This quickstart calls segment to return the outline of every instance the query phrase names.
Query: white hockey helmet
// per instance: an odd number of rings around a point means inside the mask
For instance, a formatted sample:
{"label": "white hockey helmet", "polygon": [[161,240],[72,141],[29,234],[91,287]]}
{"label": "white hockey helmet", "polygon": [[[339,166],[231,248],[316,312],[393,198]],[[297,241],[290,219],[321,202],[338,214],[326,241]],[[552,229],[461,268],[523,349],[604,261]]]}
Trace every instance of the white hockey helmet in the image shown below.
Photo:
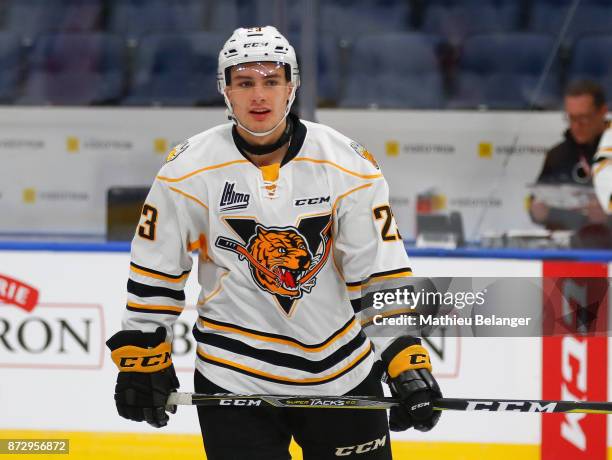
{"label": "white hockey helmet", "polygon": [[[230,119],[248,132],[256,136],[265,136],[274,131],[282,122],[288,114],[295,99],[295,93],[300,83],[299,72],[295,50],[284,36],[280,34],[276,28],[272,26],[236,29],[220,51],[218,61],[217,84],[218,90],[224,97]],[[229,71],[233,66],[251,62],[276,62],[284,65],[287,72],[288,79],[291,83],[293,88],[283,117],[275,127],[265,132],[254,132],[244,127],[234,115],[230,102],[225,93],[225,89],[230,75]]]}

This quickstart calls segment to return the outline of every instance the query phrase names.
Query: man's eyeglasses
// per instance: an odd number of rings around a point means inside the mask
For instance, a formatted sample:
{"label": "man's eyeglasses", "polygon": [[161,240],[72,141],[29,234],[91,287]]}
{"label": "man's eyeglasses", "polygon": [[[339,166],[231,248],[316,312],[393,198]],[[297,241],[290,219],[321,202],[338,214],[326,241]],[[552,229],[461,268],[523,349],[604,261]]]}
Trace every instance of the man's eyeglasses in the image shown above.
{"label": "man's eyeglasses", "polygon": [[587,124],[593,121],[598,113],[594,112],[589,114],[571,114],[565,113],[565,118],[569,123],[574,124]]}

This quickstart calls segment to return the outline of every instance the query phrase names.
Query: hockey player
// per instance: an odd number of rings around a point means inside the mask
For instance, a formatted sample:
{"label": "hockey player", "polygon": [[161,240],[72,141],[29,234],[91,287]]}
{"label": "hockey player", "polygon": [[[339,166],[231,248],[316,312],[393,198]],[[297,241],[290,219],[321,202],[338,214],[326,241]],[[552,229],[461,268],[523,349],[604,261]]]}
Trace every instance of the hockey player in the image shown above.
{"label": "hockey player", "polygon": [[612,127],[606,130],[601,138],[595,158],[595,162],[593,168],[593,180],[595,191],[602,209],[608,214],[608,221],[612,212]]}
{"label": "hockey player", "polygon": [[[237,29],[220,52],[217,79],[232,122],[199,133],[172,150],[149,192],[132,245],[128,298],[122,329],[107,341],[119,370],[115,392],[116,408],[122,417],[161,427],[169,420],[164,408],[166,399],[179,385],[171,360],[172,324],[184,308],[184,284],[192,268],[191,251],[199,251],[198,279],[202,289],[198,302],[199,316],[193,330],[197,344],[195,391],[203,393],[349,395],[383,395],[381,380],[384,376],[403,405],[391,411],[390,425],[393,430],[418,429],[426,432],[436,424],[440,413],[432,410],[431,399],[442,396],[432,373],[428,352],[416,337],[369,337],[367,298],[372,292],[400,287],[412,275],[408,259],[388,202],[388,187],[373,156],[365,148],[326,126],[301,120],[289,112],[300,82],[295,50],[274,27]],[[305,459],[323,459],[354,455],[364,459],[390,459],[391,453],[386,411],[258,409],[234,407],[197,408],[208,459],[287,459],[291,436],[301,445]]]}

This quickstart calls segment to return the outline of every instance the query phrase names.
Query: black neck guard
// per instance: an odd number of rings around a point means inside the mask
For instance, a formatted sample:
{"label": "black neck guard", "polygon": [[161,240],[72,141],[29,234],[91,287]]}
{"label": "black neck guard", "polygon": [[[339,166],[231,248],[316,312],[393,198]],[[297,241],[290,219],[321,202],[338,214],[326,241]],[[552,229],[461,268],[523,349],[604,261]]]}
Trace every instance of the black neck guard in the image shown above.
{"label": "black neck guard", "polygon": [[232,135],[235,143],[239,149],[247,152],[253,155],[263,155],[268,154],[277,150],[281,147],[289,142],[293,133],[293,123],[289,115],[286,119],[286,128],[278,139],[271,144],[263,145],[254,145],[247,142],[238,132],[236,126],[233,126],[232,131]]}
{"label": "black neck guard", "polygon": [[[292,128],[292,133],[287,151],[281,163],[281,167],[291,161],[301,150],[304,143],[307,132],[307,128],[306,127],[295,114],[291,113],[288,116],[288,120],[291,120]],[[239,138],[234,125],[232,132],[233,139],[239,153],[247,160],[251,161],[243,148],[239,145],[237,139]]]}

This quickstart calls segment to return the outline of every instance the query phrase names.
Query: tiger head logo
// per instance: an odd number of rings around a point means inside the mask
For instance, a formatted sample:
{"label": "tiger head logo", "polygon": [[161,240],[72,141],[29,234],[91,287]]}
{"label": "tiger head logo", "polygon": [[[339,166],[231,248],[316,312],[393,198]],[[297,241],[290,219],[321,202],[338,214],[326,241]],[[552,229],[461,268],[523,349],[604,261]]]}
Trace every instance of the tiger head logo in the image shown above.
{"label": "tiger head logo", "polygon": [[326,264],[331,252],[331,227],[333,221],[330,214],[304,217],[297,226],[275,227],[266,227],[253,219],[232,217],[224,220],[240,236],[242,242],[222,235],[218,236],[214,245],[223,250],[235,253],[240,261],[247,261],[252,279],[260,289],[273,295],[279,306],[290,315],[297,300],[310,293],[316,284],[317,276]]}
{"label": "tiger head logo", "polygon": [[[256,281],[262,288],[270,293],[293,298],[301,297],[301,280],[313,264],[313,256],[304,237],[293,229],[265,229],[262,225],[257,225],[255,234],[248,243],[247,250],[258,264],[251,264],[251,271]],[[260,269],[262,266],[265,270]]]}

